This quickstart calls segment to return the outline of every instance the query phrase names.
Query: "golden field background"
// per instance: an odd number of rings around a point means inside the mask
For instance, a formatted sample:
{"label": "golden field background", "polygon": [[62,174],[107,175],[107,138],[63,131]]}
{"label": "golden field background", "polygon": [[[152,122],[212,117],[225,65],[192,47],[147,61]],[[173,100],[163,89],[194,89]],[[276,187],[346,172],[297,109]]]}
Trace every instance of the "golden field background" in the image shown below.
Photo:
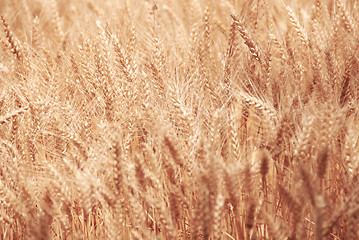
{"label": "golden field background", "polygon": [[0,0],[1,25],[0,38],[0,239],[358,239],[359,195],[358,175],[359,147],[358,87],[359,57],[359,5],[357,1],[336,0],[278,1],[259,0],[241,1],[160,0],[156,1],[62,0]]}

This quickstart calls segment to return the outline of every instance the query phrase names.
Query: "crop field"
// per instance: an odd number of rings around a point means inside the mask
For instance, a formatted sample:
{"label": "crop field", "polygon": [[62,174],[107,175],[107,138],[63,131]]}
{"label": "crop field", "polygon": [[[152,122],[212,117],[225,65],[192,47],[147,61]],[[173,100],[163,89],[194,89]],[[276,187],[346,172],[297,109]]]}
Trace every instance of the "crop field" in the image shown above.
{"label": "crop field", "polygon": [[359,2],[355,0],[208,0],[0,0],[0,239],[129,239],[168,240],[177,239],[246,240],[359,239]]}

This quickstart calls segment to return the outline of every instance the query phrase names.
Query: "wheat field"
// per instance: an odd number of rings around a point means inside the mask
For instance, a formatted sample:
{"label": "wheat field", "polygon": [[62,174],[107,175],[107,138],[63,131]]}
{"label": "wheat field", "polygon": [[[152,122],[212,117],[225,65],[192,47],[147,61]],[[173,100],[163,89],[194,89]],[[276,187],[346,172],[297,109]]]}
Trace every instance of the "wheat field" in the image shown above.
{"label": "wheat field", "polygon": [[359,239],[359,217],[359,2],[352,0],[305,0],[301,1],[279,0],[158,0],[154,1],[118,0],[0,0],[0,230],[0,239],[229,239],[318,239]]}

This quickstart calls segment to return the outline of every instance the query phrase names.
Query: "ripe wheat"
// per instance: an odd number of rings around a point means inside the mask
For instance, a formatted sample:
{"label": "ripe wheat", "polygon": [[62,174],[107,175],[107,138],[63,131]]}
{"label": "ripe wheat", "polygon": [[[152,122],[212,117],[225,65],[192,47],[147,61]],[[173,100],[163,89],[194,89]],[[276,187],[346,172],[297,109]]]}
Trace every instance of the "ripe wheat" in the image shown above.
{"label": "ripe wheat", "polygon": [[141,1],[85,0],[74,1],[56,0],[0,0],[0,158],[0,239],[300,239],[358,239],[359,195],[358,181],[359,165],[359,59],[359,5],[357,1],[342,0],[330,1],[290,1],[244,0],[232,1],[172,0]]}

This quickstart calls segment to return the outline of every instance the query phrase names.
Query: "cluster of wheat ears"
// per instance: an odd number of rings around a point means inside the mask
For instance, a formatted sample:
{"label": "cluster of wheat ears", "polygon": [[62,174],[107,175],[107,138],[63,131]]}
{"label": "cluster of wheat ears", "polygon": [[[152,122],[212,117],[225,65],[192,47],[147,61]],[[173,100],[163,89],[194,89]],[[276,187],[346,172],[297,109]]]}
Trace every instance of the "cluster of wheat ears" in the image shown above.
{"label": "cluster of wheat ears", "polygon": [[237,0],[206,1],[194,0],[119,1],[103,0],[0,0],[0,239],[280,239],[358,239],[359,205],[359,78],[359,2],[346,0],[305,0],[301,1]]}

